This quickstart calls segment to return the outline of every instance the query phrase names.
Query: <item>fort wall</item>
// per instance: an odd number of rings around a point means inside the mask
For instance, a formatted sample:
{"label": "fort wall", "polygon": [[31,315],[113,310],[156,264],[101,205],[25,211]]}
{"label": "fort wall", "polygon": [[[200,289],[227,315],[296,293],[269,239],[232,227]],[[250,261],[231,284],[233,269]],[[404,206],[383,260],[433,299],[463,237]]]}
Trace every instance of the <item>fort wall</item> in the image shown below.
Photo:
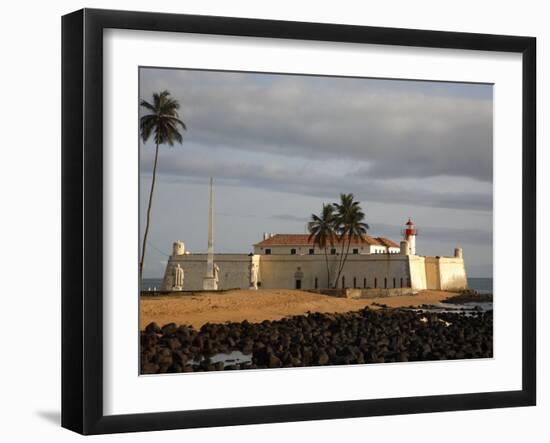
{"label": "fort wall", "polygon": [[415,290],[422,290],[427,289],[426,274],[425,262],[424,257],[419,256],[409,255],[408,257],[409,271],[411,283],[411,287]]}
{"label": "fort wall", "polygon": [[[467,281],[463,258],[459,256],[451,257],[427,257],[411,255],[387,254],[357,255],[350,254],[340,278],[337,283],[337,288],[376,289],[384,290],[388,289],[409,288],[414,291],[427,289],[457,291],[467,289]],[[219,269],[218,276],[218,289],[248,289],[250,285],[250,264],[252,260],[258,264],[258,287],[269,289],[327,289],[327,267],[324,254],[302,255],[277,254],[267,255],[232,254],[214,254],[214,262]],[[173,285],[173,269],[179,263],[184,271],[184,290],[194,291],[203,289],[203,278],[206,272],[207,254],[184,254],[171,256],[166,268],[162,290],[171,290]],[[328,255],[332,284],[338,267],[339,255]]]}
{"label": "fort wall", "polygon": [[[214,262],[219,268],[219,289],[250,288],[250,262],[254,259],[259,265],[259,273],[258,277],[259,287],[273,289],[314,289],[327,288],[327,267],[324,255],[288,255],[278,254],[268,255],[226,254],[214,254]],[[410,287],[409,256],[398,254],[375,254],[370,256],[362,255],[349,255],[344,269],[338,282],[337,287],[369,289],[374,288],[384,289]],[[184,270],[184,290],[201,290],[203,278],[206,272],[207,254],[171,255],[166,268],[162,290],[171,290],[173,269],[179,263]],[[333,282],[337,272],[339,256],[328,256],[331,282]]]}
{"label": "fort wall", "polygon": [[437,257],[424,257],[426,278],[426,289],[441,289],[440,268],[440,259]]}
{"label": "fort wall", "polygon": [[439,257],[439,267],[440,287],[442,290],[455,291],[463,290],[468,288],[467,277],[463,258],[459,257]]}
{"label": "fort wall", "polygon": [[[218,279],[219,277],[218,289],[223,290],[228,289],[245,288],[249,288],[249,265],[252,258],[247,254],[215,254],[214,258],[214,262],[219,268]],[[184,270],[184,290],[203,290],[203,279],[206,273],[207,254],[189,254],[187,255],[171,256],[166,268],[162,286],[162,290],[171,290],[172,282],[171,278],[173,270],[178,262]]]}

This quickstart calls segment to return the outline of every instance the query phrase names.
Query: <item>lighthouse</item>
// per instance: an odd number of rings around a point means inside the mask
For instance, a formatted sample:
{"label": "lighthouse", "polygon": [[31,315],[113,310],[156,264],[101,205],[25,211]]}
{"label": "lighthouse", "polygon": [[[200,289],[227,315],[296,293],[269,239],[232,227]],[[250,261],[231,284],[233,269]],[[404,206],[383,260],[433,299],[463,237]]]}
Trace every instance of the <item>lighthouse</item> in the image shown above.
{"label": "lighthouse", "polygon": [[408,242],[409,247],[409,251],[410,255],[416,255],[416,239],[417,231],[416,226],[410,217],[405,225],[404,234],[404,240]]}

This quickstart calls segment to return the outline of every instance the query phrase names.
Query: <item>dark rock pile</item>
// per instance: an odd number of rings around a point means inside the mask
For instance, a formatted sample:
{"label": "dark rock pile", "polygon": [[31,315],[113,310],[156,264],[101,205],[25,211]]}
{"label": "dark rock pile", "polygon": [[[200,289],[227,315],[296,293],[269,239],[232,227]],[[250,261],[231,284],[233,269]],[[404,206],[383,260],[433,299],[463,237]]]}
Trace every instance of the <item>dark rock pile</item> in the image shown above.
{"label": "dark rock pile", "polygon": [[[172,323],[160,327],[154,323],[149,324],[141,334],[141,370],[142,374],[291,367],[376,363],[479,358],[493,357],[493,318],[492,311],[467,316],[454,313],[427,313],[396,310],[365,310],[342,314],[313,314],[291,317],[277,321],[265,321],[253,324],[248,322],[204,325],[198,331],[188,326],[179,326]],[[238,364],[226,364],[222,361],[214,362],[210,358],[217,354],[228,354],[235,350],[252,356],[251,362]]]}
{"label": "dark rock pile", "polygon": [[478,293],[472,290],[468,290],[460,294],[445,299],[445,303],[458,304],[468,303],[475,302],[479,303],[482,302],[493,302],[493,294],[489,293]]}

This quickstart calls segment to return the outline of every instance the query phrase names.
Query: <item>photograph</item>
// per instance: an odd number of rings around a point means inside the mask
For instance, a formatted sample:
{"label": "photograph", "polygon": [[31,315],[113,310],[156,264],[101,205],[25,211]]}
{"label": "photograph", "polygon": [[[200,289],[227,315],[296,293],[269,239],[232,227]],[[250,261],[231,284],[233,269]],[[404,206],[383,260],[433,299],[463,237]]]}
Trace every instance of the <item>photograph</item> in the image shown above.
{"label": "photograph", "polygon": [[550,322],[544,320],[544,294],[550,291],[544,269],[550,269],[550,197],[550,155],[543,156],[544,140],[550,140],[550,87],[540,88],[550,72],[550,27],[543,3],[529,0],[511,8],[495,0],[465,2],[451,9],[434,0],[382,2],[254,2],[250,0],[185,2],[31,0],[5,3],[3,10],[3,107],[2,232],[3,308],[2,421],[0,441],[74,443],[92,435],[93,443],[149,443],[163,438],[230,443],[333,443],[352,435],[408,443],[488,441],[540,442],[549,432],[550,386],[543,378],[550,368]]}
{"label": "photograph", "polygon": [[176,373],[485,358],[493,357],[492,229],[493,223],[493,84],[434,81],[139,67],[139,182],[140,374]]}

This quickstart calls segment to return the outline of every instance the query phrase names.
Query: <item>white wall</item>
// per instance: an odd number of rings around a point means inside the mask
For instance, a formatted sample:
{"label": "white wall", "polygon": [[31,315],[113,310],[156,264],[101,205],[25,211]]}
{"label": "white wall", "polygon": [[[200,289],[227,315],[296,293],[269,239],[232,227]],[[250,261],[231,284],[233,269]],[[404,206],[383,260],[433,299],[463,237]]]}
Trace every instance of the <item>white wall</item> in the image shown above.
{"label": "white wall", "polygon": [[[218,289],[223,290],[241,288],[248,288],[250,283],[250,271],[249,269],[251,258],[248,254],[216,254],[214,258],[214,262],[219,268],[218,279],[219,277]],[[190,254],[177,256],[171,258],[165,271],[163,285],[163,290],[170,290],[172,286],[167,286],[167,276],[172,275],[174,267],[179,263],[184,270],[184,283],[183,290],[203,290],[203,279],[206,273],[206,268],[207,254]]]}
{"label": "white wall", "polygon": [[[265,255],[260,257],[260,269],[262,288],[280,288],[293,289],[295,285],[295,275],[299,266],[302,276],[302,289],[315,289],[315,277],[318,277],[318,288],[326,288],[326,262],[324,256],[318,255],[307,256],[279,255]],[[400,287],[402,278],[404,287],[409,278],[408,267],[408,260],[406,256],[395,254],[376,254],[372,255],[349,255],[337,286],[342,288],[342,279],[344,279],[345,287],[354,288],[353,282],[356,278],[356,288],[363,288],[366,280],[366,287],[374,287],[374,281],[376,278],[378,288],[384,288],[384,279],[387,279],[387,288],[393,288],[393,279],[396,278],[396,287]],[[337,256],[329,256],[329,264],[331,275],[331,281],[334,281],[338,262]]]}
{"label": "white wall", "polygon": [[446,290],[460,290],[467,287],[467,278],[463,259],[444,257],[439,257],[439,268],[440,288]]}
{"label": "white wall", "polygon": [[[229,15],[309,21],[338,22],[369,25],[538,36],[539,150],[550,121],[550,89],[541,79],[550,77],[550,32],[546,2],[531,0],[516,2],[465,0],[457,2],[395,0],[391,2],[358,2],[351,0],[335,2],[303,1],[206,0],[190,2],[127,0],[53,0],[49,2],[22,1],[3,3],[0,41],[2,58],[2,105],[0,111],[2,126],[2,159],[0,163],[1,219],[2,331],[2,363],[0,367],[1,417],[0,438],[9,442],[38,441],[85,441],[80,437],[58,427],[60,401],[60,18],[62,14],[84,6],[219,15]],[[419,442],[442,441],[448,443],[470,441],[544,441],[549,435],[550,385],[545,376],[550,368],[549,356],[550,324],[539,315],[539,407],[531,408],[463,412],[240,427],[109,436],[94,438],[94,442],[114,441],[151,442],[163,439],[236,442],[249,441],[274,442],[303,440],[322,442],[339,441],[344,436],[368,436],[370,440]],[[30,273],[27,253],[29,240],[39,240],[46,259],[34,262]],[[538,220],[550,220],[549,179],[539,172],[540,184],[544,182],[546,200]],[[549,304],[540,294],[550,292],[547,281],[539,290],[539,313],[548,312]],[[541,231],[540,249],[550,249],[550,235]],[[545,257],[539,271],[550,266],[549,258]],[[550,171],[549,157],[546,153],[544,160],[546,171]]]}
{"label": "white wall", "polygon": [[[272,255],[256,255],[259,265],[259,277],[260,287],[264,289],[295,289],[296,273],[300,273],[301,289],[303,289],[328,288],[325,255],[306,255],[272,254]],[[375,254],[371,255],[349,255],[337,285],[342,288],[342,280],[348,288],[354,287],[354,277],[357,288],[374,287],[376,282],[378,288],[384,288],[384,278],[388,288],[394,288],[394,278],[396,287],[406,287],[409,280],[409,257],[398,254]],[[219,267],[219,289],[249,288],[249,266],[251,257],[246,254],[215,254],[214,261]],[[172,276],[173,268],[179,263],[184,270],[184,289],[189,291],[202,290],[204,277],[206,270],[206,254],[190,254],[171,257],[165,271],[163,290],[170,290],[171,286],[166,278]],[[338,255],[328,255],[331,283],[337,275]],[[315,284],[317,278],[317,288]]]}

